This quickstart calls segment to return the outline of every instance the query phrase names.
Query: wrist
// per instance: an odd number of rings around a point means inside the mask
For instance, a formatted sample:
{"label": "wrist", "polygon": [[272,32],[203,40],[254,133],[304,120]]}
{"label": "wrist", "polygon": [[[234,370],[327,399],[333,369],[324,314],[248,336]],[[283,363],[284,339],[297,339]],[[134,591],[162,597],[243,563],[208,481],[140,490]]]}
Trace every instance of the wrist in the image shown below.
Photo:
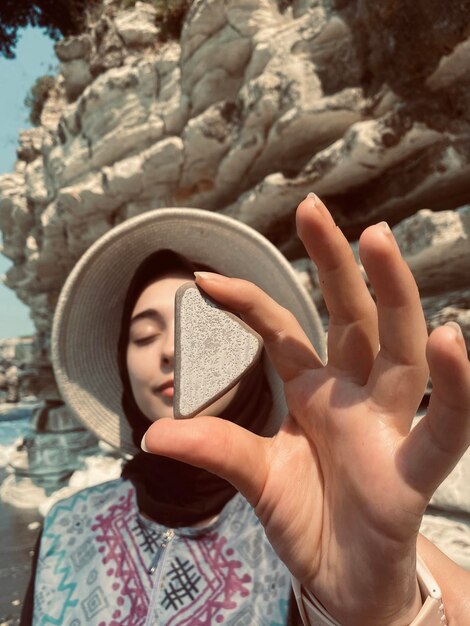
{"label": "wrist", "polygon": [[[376,626],[410,626],[421,611],[423,603],[417,579],[414,580],[413,590],[409,595],[409,599],[404,601],[402,595],[398,609],[396,599],[386,601],[382,596],[371,594],[365,599],[361,600],[357,597],[355,602],[349,602],[347,607],[335,608],[329,612],[312,593],[302,587],[302,600],[308,599],[316,608],[321,610],[328,617],[336,616],[334,620],[319,624],[318,626],[362,626],[366,624]],[[317,615],[314,619],[305,623],[308,625],[317,626]]]}
{"label": "wrist", "polygon": [[299,608],[305,626],[354,626],[358,624],[374,624],[374,626],[443,626],[447,625],[440,589],[431,574],[422,561],[418,558],[416,584],[416,593],[411,606],[403,606],[393,617],[384,605],[382,612],[376,610],[377,602],[375,597],[373,602],[368,604],[368,610],[360,612],[343,614],[342,620],[338,621],[332,617],[315,596],[300,587],[300,583],[293,578],[293,589]]}
{"label": "wrist", "polygon": [[[418,614],[422,606],[422,600],[416,572],[416,558],[410,558],[407,566],[403,565],[398,571],[385,561],[375,577],[371,577],[367,569],[356,568],[356,577],[349,582],[335,588],[328,587],[318,591],[317,599],[331,615],[333,615],[341,626],[371,625],[376,626],[409,626]],[[304,590],[312,590],[311,586],[306,586]]]}

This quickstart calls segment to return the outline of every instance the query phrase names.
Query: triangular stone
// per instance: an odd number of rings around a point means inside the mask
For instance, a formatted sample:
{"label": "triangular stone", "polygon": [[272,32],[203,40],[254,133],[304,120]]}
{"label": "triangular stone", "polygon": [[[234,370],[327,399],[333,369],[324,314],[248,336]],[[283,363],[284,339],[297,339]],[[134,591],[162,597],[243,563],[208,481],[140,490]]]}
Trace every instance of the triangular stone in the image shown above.
{"label": "triangular stone", "polygon": [[187,418],[195,416],[233,387],[256,363],[262,352],[263,342],[262,338],[246,324],[235,315],[220,308],[192,283],[186,283],[177,290],[175,301],[175,341],[174,404],[173,409],[175,418]]}

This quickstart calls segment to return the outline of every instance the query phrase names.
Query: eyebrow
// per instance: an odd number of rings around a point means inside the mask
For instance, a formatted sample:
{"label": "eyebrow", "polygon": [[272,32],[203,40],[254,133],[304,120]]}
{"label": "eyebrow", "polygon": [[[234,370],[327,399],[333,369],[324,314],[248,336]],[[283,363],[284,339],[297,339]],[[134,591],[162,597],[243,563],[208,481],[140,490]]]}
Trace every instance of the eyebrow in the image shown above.
{"label": "eyebrow", "polygon": [[149,319],[158,322],[162,327],[165,323],[163,317],[157,310],[149,308],[137,314],[131,318],[130,324],[131,326],[136,322],[142,319]]}

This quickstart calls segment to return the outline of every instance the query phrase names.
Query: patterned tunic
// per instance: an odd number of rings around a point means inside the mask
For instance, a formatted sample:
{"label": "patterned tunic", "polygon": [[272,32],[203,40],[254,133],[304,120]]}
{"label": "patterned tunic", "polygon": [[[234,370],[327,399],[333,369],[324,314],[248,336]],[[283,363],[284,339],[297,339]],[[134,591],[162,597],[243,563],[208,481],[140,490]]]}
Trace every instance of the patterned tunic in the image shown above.
{"label": "patterned tunic", "polygon": [[86,489],[56,504],[46,516],[37,567],[34,597],[34,626],[50,624],[69,626],[205,626],[222,624],[226,626],[284,626],[287,621],[288,600],[290,595],[290,575],[271,547],[250,505],[238,493],[225,507],[216,521],[204,528],[188,528],[170,529],[144,518],[138,510],[135,491],[131,482],[120,479]]}

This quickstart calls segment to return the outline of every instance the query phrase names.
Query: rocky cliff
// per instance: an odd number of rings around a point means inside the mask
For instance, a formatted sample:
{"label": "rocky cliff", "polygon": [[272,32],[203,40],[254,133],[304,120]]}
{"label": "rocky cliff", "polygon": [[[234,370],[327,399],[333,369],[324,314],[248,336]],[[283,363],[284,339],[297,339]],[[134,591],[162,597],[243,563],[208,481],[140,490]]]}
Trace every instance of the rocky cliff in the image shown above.
{"label": "rocky cliff", "polygon": [[33,361],[33,337],[20,337],[20,338],[8,339],[0,339],[0,362],[5,362],[4,365],[9,365],[13,363],[28,365]]}
{"label": "rocky cliff", "polygon": [[[109,0],[82,35],[61,41],[56,47],[61,70],[42,112],[41,126],[22,133],[15,173],[0,177],[0,227],[3,232],[3,253],[13,261],[5,281],[30,308],[38,333],[42,371],[46,360],[52,313],[63,281],[76,260],[99,236],[121,221],[155,207],[192,206],[230,214],[260,230],[290,258],[312,288],[319,307],[323,307],[315,282],[315,271],[306,259],[294,231],[294,207],[312,189],[325,199],[354,246],[362,227],[386,219],[392,226],[419,283],[430,327],[448,320],[460,321],[469,344],[470,194],[470,0],[448,3],[432,0],[377,2],[370,0],[295,0],[289,3],[266,0],[195,0],[186,14],[179,40],[169,40],[157,23],[154,7],[142,2],[125,11]],[[469,526],[465,526],[466,556],[470,568]],[[470,512],[468,501],[453,508]]]}
{"label": "rocky cliff", "polygon": [[87,247],[110,227],[151,207],[192,206],[229,213],[259,229],[292,259],[303,254],[293,229],[293,213],[297,202],[313,189],[331,205],[338,222],[353,241],[365,225],[385,218],[393,225],[418,212],[411,222],[398,228],[399,238],[412,260],[424,297],[445,293],[437,304],[429,303],[431,317],[462,317],[468,301],[469,227],[470,153],[469,149],[470,109],[469,1],[445,5],[439,1],[407,3],[403,0],[389,2],[386,9],[373,2],[317,0],[277,3],[267,0],[197,0],[188,11],[179,41],[164,41],[151,5],[138,2],[134,8],[120,12],[111,0],[85,34],[61,41],[56,47],[62,70],[42,112],[42,126],[22,133],[15,174],[0,176],[0,223],[4,240],[3,253],[14,262],[5,281],[30,308],[38,331],[47,336],[57,295],[68,271]]}

